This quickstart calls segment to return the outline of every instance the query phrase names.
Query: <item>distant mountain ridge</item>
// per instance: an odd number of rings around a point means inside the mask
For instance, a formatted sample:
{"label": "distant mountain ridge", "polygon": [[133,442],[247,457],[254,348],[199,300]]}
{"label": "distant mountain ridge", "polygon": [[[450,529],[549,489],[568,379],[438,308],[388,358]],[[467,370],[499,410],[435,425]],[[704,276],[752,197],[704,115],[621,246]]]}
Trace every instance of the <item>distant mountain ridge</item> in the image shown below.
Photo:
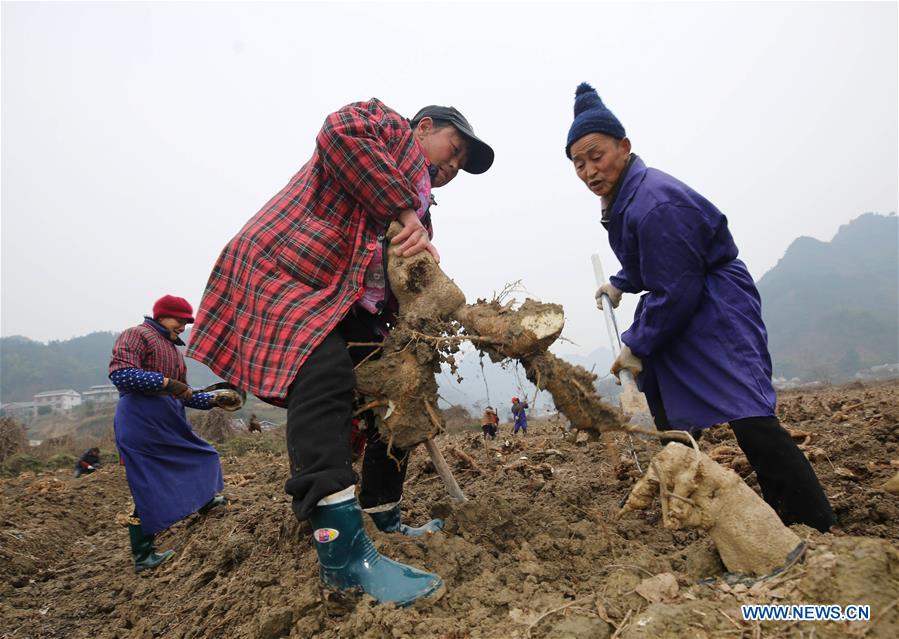
{"label": "distant mountain ridge", "polygon": [[835,381],[846,378],[865,368],[899,361],[899,219],[894,215],[867,213],[841,227],[829,243],[803,236],[795,240],[778,263],[760,279],[758,283],[776,376]]}
{"label": "distant mountain ridge", "polygon": [[[109,383],[107,371],[114,343],[119,333],[105,331],[61,341],[51,341],[46,344],[20,336],[0,337],[0,399],[3,403],[31,401],[34,394],[48,390],[73,389],[81,393],[91,386]],[[205,366],[188,358],[188,378],[193,386],[202,387],[220,380]],[[185,341],[189,338],[189,331],[185,331]]]}

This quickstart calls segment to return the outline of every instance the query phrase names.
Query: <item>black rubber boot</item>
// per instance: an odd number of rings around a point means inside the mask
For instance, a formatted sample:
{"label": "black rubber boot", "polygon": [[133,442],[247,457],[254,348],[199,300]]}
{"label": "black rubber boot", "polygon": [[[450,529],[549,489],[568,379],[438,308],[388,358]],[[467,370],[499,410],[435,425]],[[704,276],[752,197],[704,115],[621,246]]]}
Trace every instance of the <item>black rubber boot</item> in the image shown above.
{"label": "black rubber boot", "polygon": [[144,570],[155,568],[168,560],[174,555],[174,551],[169,550],[162,553],[156,553],[153,546],[154,535],[145,535],[140,524],[128,524],[129,535],[135,567],[135,572],[139,573]]}

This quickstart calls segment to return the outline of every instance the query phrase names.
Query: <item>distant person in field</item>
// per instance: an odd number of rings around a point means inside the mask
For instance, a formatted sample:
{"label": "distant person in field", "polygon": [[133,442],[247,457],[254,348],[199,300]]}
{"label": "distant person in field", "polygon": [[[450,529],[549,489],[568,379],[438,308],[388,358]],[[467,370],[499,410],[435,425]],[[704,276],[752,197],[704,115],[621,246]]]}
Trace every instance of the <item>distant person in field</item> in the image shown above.
{"label": "distant person in field", "polygon": [[377,357],[377,347],[394,325],[398,305],[386,278],[387,228],[395,220],[404,228],[391,242],[404,257],[427,251],[439,260],[432,238],[432,189],[450,184],[460,171],[481,175],[493,162],[493,149],[476,137],[466,118],[453,107],[427,106],[409,120],[375,98],[345,106],[328,116],[316,138],[313,154],[289,183],[254,216],[223,249],[207,284],[188,352],[225,380],[245,388],[265,401],[287,409],[287,438],[291,477],[285,484],[297,519],[310,521],[324,588],[340,591],[364,591],[380,602],[405,606],[422,599],[438,597],[445,591],[440,577],[390,560],[377,552],[362,524],[361,505],[381,531],[417,536],[443,527],[437,519],[417,529],[401,523],[400,509],[409,451],[391,447],[367,426],[360,492],[357,502],[352,456],[354,400],[355,366],[368,356]]}
{"label": "distant person in field", "polygon": [[256,415],[252,414],[250,418],[248,428],[248,432],[257,432],[261,433],[262,431],[261,424],[260,424]]}
{"label": "distant person in field", "polygon": [[624,293],[644,293],[640,298],[631,327],[621,335],[624,345],[611,370],[616,376],[623,368],[631,371],[647,399],[658,429],[699,430],[728,421],[738,442],[757,475],[763,496],[786,524],[802,523],[827,532],[837,520],[811,465],[775,416],[776,395],[770,379],[772,370],[759,293],[729,231],[726,218],[711,202],[682,182],[647,165],[632,150],[623,126],[586,82],[576,89],[573,123],[569,129],[565,150],[578,176],[593,194],[601,198],[602,222],[622,269],[595,292],[598,307],[604,292],[616,308]]}
{"label": "distant person in field", "polygon": [[522,401],[517,397],[512,397],[512,403],[511,410],[514,422],[512,434],[515,435],[521,430],[523,435],[527,434],[528,424],[526,411],[529,407],[527,400]]}
{"label": "distant person in field", "polygon": [[74,475],[77,478],[83,475],[93,473],[97,468],[101,467],[100,458],[100,451],[98,447],[93,447],[83,452],[75,466]]}
{"label": "distant person in field", "polygon": [[482,415],[482,430],[484,439],[495,439],[497,434],[498,417],[495,409],[491,406],[487,406]]}
{"label": "distant person in field", "polygon": [[227,397],[204,393],[194,393],[187,383],[185,359],[177,346],[184,346],[180,336],[187,324],[194,321],[191,305],[183,298],[166,295],[154,303],[152,316],[147,316],[142,324],[127,329],[116,339],[109,367],[109,377],[120,393],[114,420],[116,443],[126,470],[126,476],[135,506],[129,533],[136,572],[156,567],[171,557],[173,552],[156,553],[153,544],[155,534],[194,512],[203,514],[226,501],[216,494],[223,489],[223,478],[218,453],[210,444],[196,435],[186,417],[185,407],[206,410],[229,405]]}

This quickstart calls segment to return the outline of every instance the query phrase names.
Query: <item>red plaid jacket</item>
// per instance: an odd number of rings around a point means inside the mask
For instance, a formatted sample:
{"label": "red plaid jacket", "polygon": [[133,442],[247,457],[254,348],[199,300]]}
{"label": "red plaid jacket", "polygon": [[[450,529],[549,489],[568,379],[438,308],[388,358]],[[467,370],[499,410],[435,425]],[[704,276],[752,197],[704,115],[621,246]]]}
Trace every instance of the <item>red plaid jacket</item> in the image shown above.
{"label": "red plaid jacket", "polygon": [[120,334],[113,347],[112,355],[108,370],[108,375],[120,369],[135,368],[160,373],[165,377],[187,383],[187,371],[183,355],[177,347],[177,344],[183,344],[180,340],[176,343],[164,335],[151,324],[148,318],[143,324],[127,329]]}
{"label": "red plaid jacket", "polygon": [[285,407],[288,387],[312,350],[319,345],[363,294],[363,279],[380,234],[403,209],[417,209],[420,204],[415,186],[427,171],[427,161],[419,143],[415,140],[408,121],[376,99],[348,105],[328,116],[317,138],[313,156],[290,181],[287,186],[264,206],[223,249],[208,281],[193,327],[187,355],[207,365],[220,377],[247,390],[269,403]]}

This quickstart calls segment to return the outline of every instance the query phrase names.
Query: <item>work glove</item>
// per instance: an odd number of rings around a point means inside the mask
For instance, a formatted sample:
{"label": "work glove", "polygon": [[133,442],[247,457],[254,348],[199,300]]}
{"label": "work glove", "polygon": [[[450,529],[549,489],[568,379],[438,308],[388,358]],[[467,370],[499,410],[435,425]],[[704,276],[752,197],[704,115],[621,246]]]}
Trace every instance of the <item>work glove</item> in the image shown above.
{"label": "work glove", "polygon": [[621,385],[619,374],[622,369],[628,369],[635,379],[642,370],[642,363],[640,359],[635,356],[627,345],[623,345],[621,350],[618,356],[612,365],[610,372],[617,377],[616,383]]}
{"label": "work glove", "polygon": [[186,400],[190,399],[192,392],[188,385],[178,380],[172,378],[168,378],[168,382],[164,388],[164,391],[169,393],[177,398]]}
{"label": "work glove", "polygon": [[603,301],[602,299],[603,293],[609,297],[613,309],[618,307],[622,297],[623,291],[614,286],[610,282],[606,282],[598,288],[595,294],[596,305],[599,310],[603,310]]}

